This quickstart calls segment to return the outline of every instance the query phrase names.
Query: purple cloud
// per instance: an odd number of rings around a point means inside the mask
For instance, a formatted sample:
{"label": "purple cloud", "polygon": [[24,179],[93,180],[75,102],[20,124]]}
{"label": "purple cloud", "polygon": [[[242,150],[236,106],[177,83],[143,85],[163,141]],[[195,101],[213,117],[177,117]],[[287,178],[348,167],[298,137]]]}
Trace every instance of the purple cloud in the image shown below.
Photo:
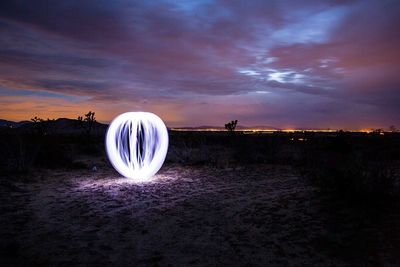
{"label": "purple cloud", "polygon": [[[231,1],[166,1],[74,1],[50,3],[46,1],[3,1],[0,5],[0,87],[14,92],[17,97],[23,91],[54,94],[68,103],[82,103],[82,109],[92,105],[107,121],[119,112],[138,109],[164,113],[169,125],[221,124],[236,117],[242,124],[253,125],[265,124],[280,127],[321,127],[344,128],[385,127],[399,123],[400,79],[398,75],[400,68],[400,39],[398,33],[400,4],[395,1]],[[0,102],[10,102],[3,96]],[[10,117],[9,112],[3,112],[4,116]],[[33,95],[31,101],[39,101]],[[44,113],[47,106],[41,104]],[[75,110],[80,106],[72,105]]]}

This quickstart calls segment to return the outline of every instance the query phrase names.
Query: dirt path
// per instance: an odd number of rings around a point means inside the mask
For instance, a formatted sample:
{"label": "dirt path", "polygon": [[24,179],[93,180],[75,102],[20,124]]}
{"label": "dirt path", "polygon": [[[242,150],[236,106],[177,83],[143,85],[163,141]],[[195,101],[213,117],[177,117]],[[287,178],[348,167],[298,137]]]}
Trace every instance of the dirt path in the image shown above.
{"label": "dirt path", "polygon": [[213,265],[239,266],[296,265],[300,266],[342,264],[339,260],[329,260],[327,256],[320,253],[316,242],[324,230],[318,201],[315,195],[315,189],[309,185],[289,167],[251,166],[235,171],[227,171],[208,168],[191,168],[175,166],[166,166],[151,183],[135,184],[117,176],[113,170],[107,170],[94,173],[78,171],[69,172],[55,171],[38,175],[35,183],[13,183],[1,186],[1,221],[2,257],[4,261],[12,264],[28,262],[41,265],[68,265],[72,264],[91,265],[158,265],[162,266]]}

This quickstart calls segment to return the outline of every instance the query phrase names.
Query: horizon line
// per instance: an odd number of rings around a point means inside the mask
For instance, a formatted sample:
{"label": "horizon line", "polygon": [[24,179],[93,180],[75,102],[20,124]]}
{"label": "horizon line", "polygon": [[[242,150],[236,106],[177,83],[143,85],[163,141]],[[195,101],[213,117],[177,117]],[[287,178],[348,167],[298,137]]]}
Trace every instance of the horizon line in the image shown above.
{"label": "horizon line", "polygon": [[[385,128],[369,127],[364,127],[360,129],[325,127],[321,128],[317,127],[293,127],[283,128],[267,125],[248,126],[244,125],[237,125],[240,127],[235,129],[235,131],[240,132],[336,132],[340,131],[351,132],[359,132],[370,133],[375,131],[380,130],[384,132],[397,132],[392,130],[388,127],[388,131],[385,130]],[[173,131],[195,131],[202,132],[200,131],[209,132],[219,132],[228,131],[222,126],[210,125],[188,126],[168,126],[166,122],[167,128]],[[0,119],[3,120],[15,123],[26,122],[32,122],[31,120],[27,120],[15,121],[4,119]],[[73,120],[78,120],[71,118],[62,117],[54,119],[47,118],[47,120],[58,120],[62,119]],[[106,125],[110,124],[110,121],[103,121],[95,120],[99,123]]]}

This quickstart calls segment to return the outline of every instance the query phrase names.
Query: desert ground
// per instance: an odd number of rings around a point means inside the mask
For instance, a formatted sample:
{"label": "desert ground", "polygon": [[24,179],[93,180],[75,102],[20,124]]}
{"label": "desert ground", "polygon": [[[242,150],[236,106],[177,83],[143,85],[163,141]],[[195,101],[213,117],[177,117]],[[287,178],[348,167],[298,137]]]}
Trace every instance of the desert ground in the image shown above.
{"label": "desert ground", "polygon": [[94,170],[41,170],[30,174],[29,182],[24,181],[24,177],[2,180],[0,187],[0,208],[1,214],[0,229],[2,266],[34,265],[61,266],[81,265],[182,266],[194,265],[211,266],[221,265],[228,266],[308,266],[312,265],[333,266],[376,265],[395,266],[399,264],[399,221],[396,214],[380,222],[349,222],[342,216],[334,216],[334,211],[322,206],[317,188],[312,185],[290,166],[261,164],[235,168],[187,167],[176,164],[166,164],[150,182],[136,183],[120,176],[112,169],[106,166]]}
{"label": "desert ground", "polygon": [[400,266],[400,135],[387,133],[281,133],[267,134],[170,132],[170,144],[166,160],[162,168],[151,181],[139,183],[122,177],[110,165],[104,150],[104,131],[98,134],[22,132],[18,129],[6,128],[0,138],[0,259],[0,266],[279,266]]}

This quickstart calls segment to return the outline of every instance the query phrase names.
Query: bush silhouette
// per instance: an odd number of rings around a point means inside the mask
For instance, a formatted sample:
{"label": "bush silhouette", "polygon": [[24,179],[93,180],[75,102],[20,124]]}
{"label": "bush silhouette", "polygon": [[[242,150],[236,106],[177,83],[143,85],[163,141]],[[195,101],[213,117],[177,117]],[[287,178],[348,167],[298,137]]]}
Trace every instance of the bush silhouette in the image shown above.
{"label": "bush silhouette", "polygon": [[45,120],[36,116],[30,120],[33,122],[33,128],[32,126],[33,133],[41,136],[44,135],[53,134],[54,132],[54,126],[55,120],[53,119],[49,119]]}
{"label": "bush silhouette", "polygon": [[88,113],[84,115],[85,118],[82,117],[84,116],[78,116],[77,121],[78,119],[78,126],[84,130],[87,135],[90,135],[91,132],[94,124],[96,122],[95,113],[96,112],[89,111]]}
{"label": "bush silhouette", "polygon": [[229,131],[229,132],[233,132],[235,129],[237,125],[238,121],[239,120],[235,120],[230,122],[226,124],[225,125],[225,129]]}

